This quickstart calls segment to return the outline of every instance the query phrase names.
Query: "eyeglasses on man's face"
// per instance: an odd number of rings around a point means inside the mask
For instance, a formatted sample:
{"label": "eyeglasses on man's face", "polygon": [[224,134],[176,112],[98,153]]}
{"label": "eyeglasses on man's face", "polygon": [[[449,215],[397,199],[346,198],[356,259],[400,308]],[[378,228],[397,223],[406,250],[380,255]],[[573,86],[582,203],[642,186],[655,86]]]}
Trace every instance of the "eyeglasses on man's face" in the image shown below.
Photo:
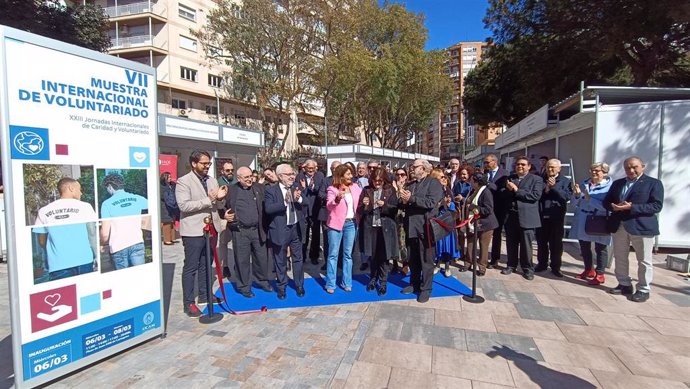
{"label": "eyeglasses on man's face", "polygon": [[198,162],[196,163],[205,167],[208,167],[212,165],[212,162]]}
{"label": "eyeglasses on man's face", "polygon": [[396,173],[396,176],[401,177],[407,176],[407,174],[405,173]]}
{"label": "eyeglasses on man's face", "polygon": [[529,164],[522,162],[524,163],[516,163],[516,166],[526,166]]}
{"label": "eyeglasses on man's face", "polygon": [[234,169],[224,169],[224,172],[229,173],[234,172]]}
{"label": "eyeglasses on man's face", "polygon": [[411,167],[412,169],[416,169],[424,166],[422,165],[412,165]]}
{"label": "eyeglasses on man's face", "polygon": [[293,176],[297,175],[293,172],[289,173],[280,173],[280,175],[289,176]]}

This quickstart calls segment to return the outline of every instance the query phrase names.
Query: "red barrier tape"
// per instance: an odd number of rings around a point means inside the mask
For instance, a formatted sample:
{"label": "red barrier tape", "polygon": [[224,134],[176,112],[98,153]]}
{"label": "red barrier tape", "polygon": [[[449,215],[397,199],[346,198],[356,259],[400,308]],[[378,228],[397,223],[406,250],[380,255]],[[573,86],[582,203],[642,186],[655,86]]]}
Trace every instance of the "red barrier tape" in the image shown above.
{"label": "red barrier tape", "polygon": [[[266,306],[262,306],[259,310],[242,311],[242,312],[235,311],[230,308],[227,296],[225,291],[222,273],[222,269],[215,245],[212,246],[212,251],[215,264],[216,274],[220,287],[221,293],[223,297],[223,301],[220,305],[225,311],[233,315],[243,315],[263,312],[267,312],[268,310]],[[212,237],[217,238],[218,234],[213,224],[207,224],[204,228],[204,232]]]}
{"label": "red barrier tape", "polygon": [[463,221],[453,227],[453,226],[448,225],[439,219],[435,218],[431,218],[444,228],[447,229],[457,229],[462,227],[468,224],[474,220],[475,219],[479,220],[479,215],[477,214],[471,214],[470,217]]}

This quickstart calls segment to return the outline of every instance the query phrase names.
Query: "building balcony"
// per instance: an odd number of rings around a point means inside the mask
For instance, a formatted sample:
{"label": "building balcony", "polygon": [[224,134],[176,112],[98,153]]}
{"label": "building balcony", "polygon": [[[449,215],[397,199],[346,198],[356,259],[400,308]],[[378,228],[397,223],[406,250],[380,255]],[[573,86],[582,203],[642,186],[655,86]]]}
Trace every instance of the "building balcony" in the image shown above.
{"label": "building balcony", "polygon": [[117,49],[134,47],[141,46],[152,46],[153,42],[154,35],[136,35],[138,36],[121,37],[115,38],[111,38],[111,50]]}
{"label": "building balcony", "polygon": [[111,39],[110,54],[120,54],[124,52],[130,52],[143,49],[148,50],[150,49],[161,55],[167,55],[169,43],[167,39],[167,30],[165,30],[163,25],[153,25],[153,35],[148,26],[136,26],[111,30],[109,34]]}
{"label": "building balcony", "polygon": [[104,7],[105,12],[111,19],[125,17],[147,14],[152,14],[163,20],[166,19],[165,15],[167,8],[165,5],[154,2],[140,2],[115,6]]}

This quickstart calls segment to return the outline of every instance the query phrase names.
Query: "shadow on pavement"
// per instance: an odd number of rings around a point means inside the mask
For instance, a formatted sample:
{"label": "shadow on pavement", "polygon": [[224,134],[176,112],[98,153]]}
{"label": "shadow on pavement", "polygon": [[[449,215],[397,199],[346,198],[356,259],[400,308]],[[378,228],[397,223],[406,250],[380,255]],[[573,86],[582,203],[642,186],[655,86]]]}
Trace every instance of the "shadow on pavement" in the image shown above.
{"label": "shadow on pavement", "polygon": [[0,389],[4,389],[12,387],[14,383],[13,358],[12,347],[12,339],[11,335],[7,335],[5,338],[0,341],[0,361],[3,361],[0,364]]}
{"label": "shadow on pavement", "polygon": [[163,263],[163,289],[164,311],[164,315],[166,327],[163,332],[167,332],[167,326],[169,315],[174,277],[175,269],[175,263]]}
{"label": "shadow on pavement", "polygon": [[574,375],[557,371],[537,363],[535,359],[529,356],[516,351],[506,346],[493,346],[494,350],[486,354],[492,358],[499,356],[505,359],[513,361],[515,366],[524,372],[529,378],[533,382],[540,388],[552,388],[557,389],[570,388],[587,389],[596,387],[595,385]]}

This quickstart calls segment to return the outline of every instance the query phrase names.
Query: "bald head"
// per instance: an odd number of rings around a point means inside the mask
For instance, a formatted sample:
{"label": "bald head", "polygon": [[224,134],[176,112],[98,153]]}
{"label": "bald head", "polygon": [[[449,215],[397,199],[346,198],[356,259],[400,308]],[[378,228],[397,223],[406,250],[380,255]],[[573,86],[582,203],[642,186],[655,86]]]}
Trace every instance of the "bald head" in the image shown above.
{"label": "bald head", "polygon": [[336,168],[341,165],[341,162],[337,160],[336,160],[332,162],[330,168],[331,174],[333,174]]}
{"label": "bald head", "polygon": [[243,166],[237,169],[237,179],[239,184],[244,187],[247,188],[251,186],[253,181],[252,180],[253,173],[251,169],[245,166]]}

